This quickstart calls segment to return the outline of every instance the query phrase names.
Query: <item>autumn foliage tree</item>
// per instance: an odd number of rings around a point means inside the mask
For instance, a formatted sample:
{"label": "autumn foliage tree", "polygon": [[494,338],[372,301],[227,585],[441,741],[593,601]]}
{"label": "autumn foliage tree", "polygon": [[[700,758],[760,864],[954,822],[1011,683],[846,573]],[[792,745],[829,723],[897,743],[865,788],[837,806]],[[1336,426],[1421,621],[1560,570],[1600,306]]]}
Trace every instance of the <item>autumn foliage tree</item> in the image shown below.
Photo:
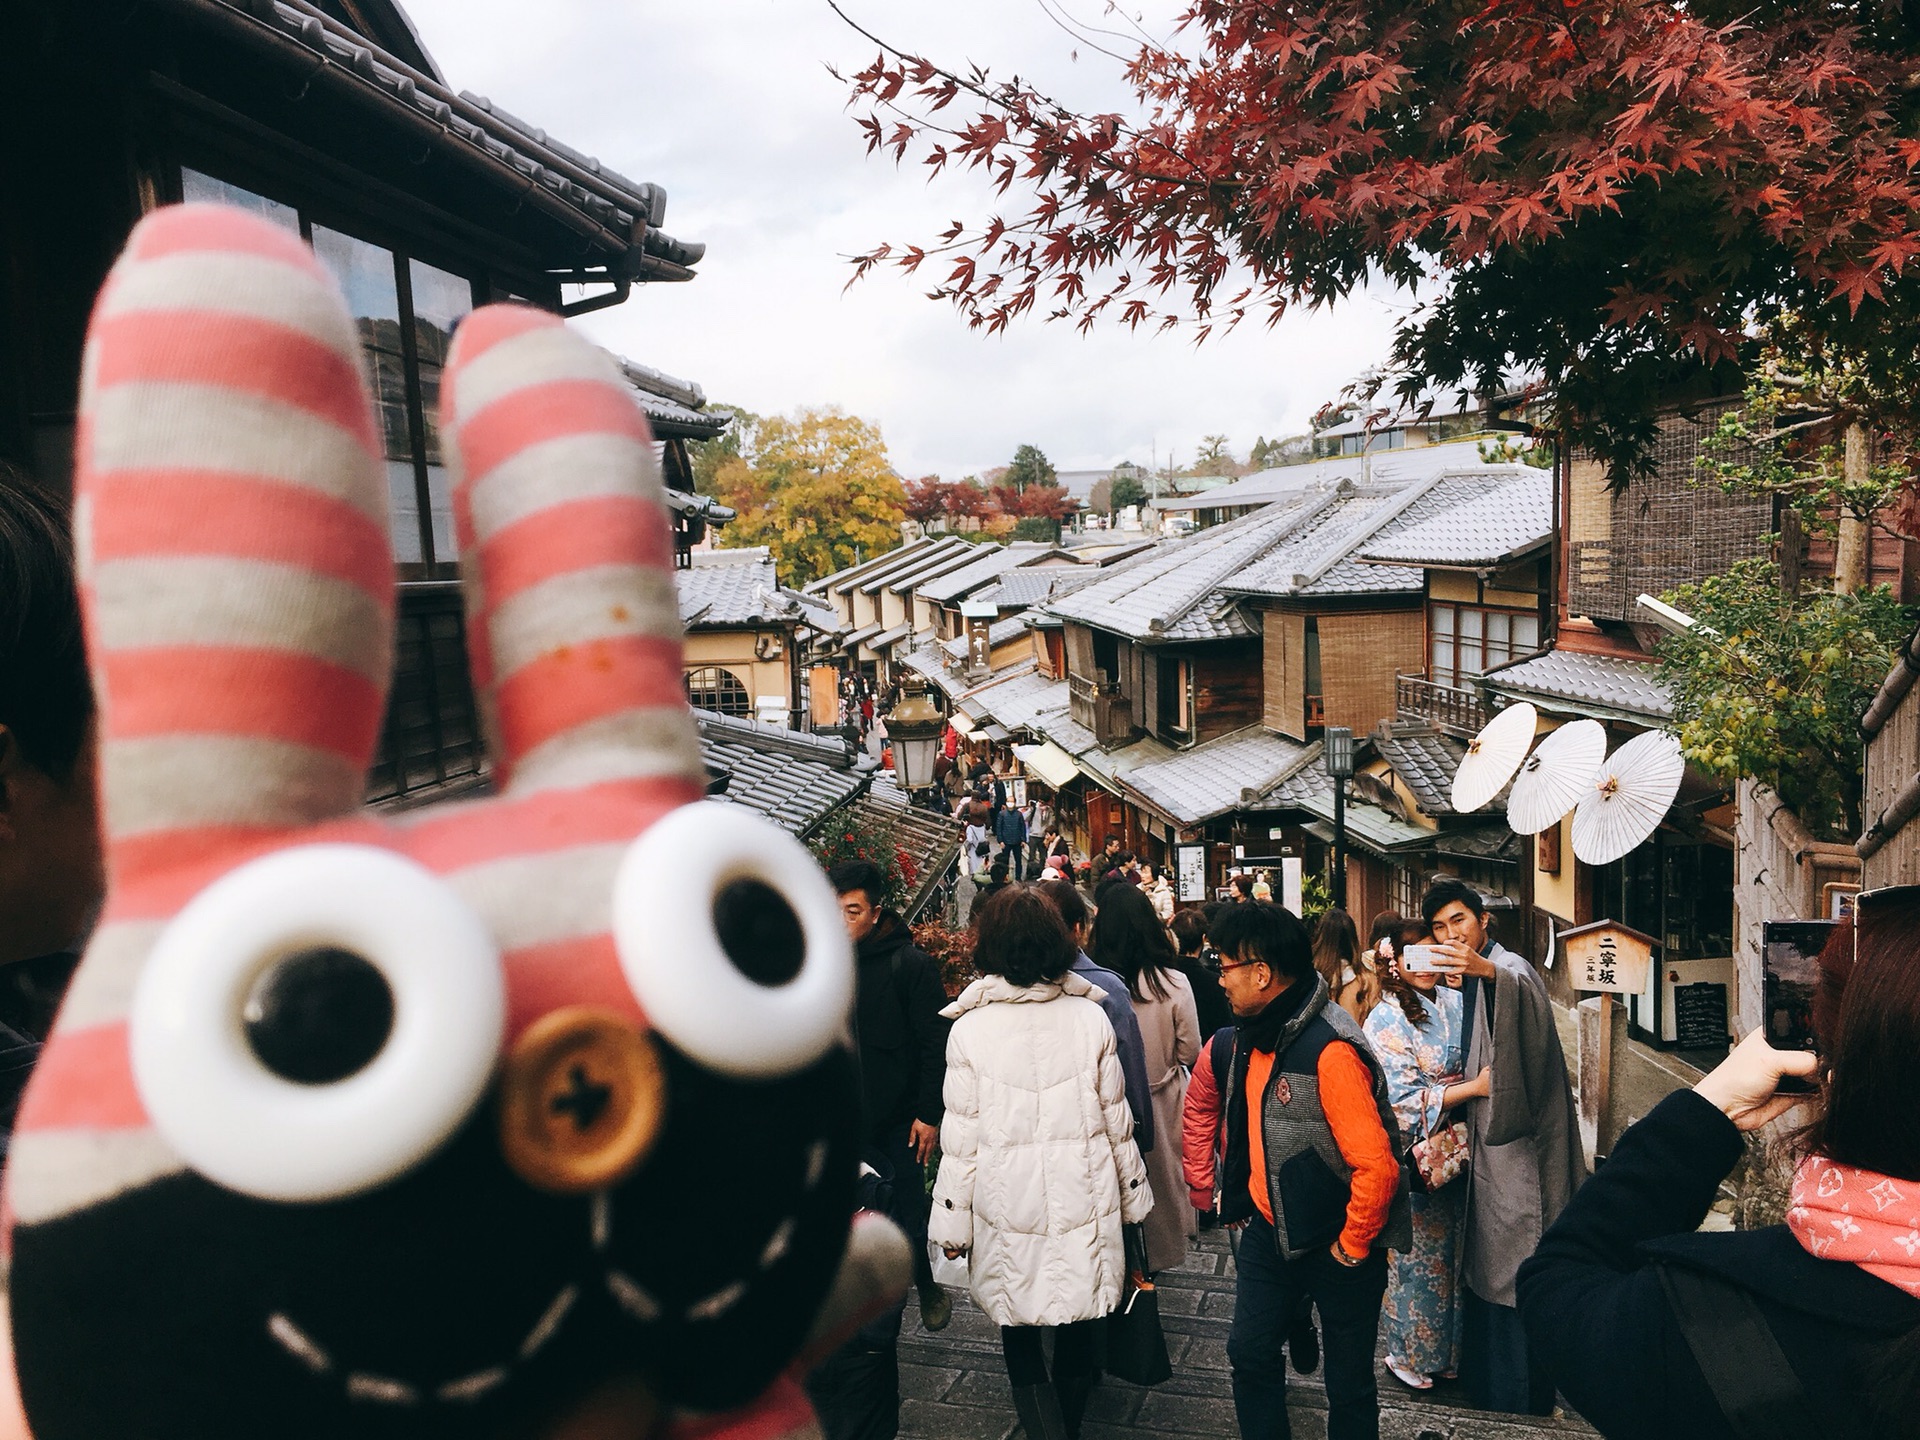
{"label": "autumn foliage tree", "polygon": [[1080,325],[1193,326],[1197,336],[1342,297],[1377,277],[1417,292],[1420,302],[1398,323],[1390,387],[1405,402],[1451,389],[1482,395],[1521,382],[1543,387],[1568,438],[1594,448],[1622,481],[1648,460],[1655,407],[1692,391],[1733,389],[1752,325],[1784,312],[1797,315],[1813,342],[1873,364],[1910,362],[1920,283],[1920,140],[1913,139],[1920,32],[1911,7],[1862,0],[1297,0],[1192,0],[1176,46],[1143,41],[1124,54],[1124,89],[1111,113],[1076,114],[1022,82],[888,48],[849,81],[869,146],[932,171],[984,171],[1009,207],[956,222],[939,236],[880,244],[858,258],[856,276],[884,264],[938,271],[936,294],[989,332],[1034,313]]}
{"label": "autumn foliage tree", "polygon": [[717,543],[727,547],[768,545],[786,582],[801,585],[898,544],[908,495],[892,467],[878,426],[835,410],[803,410],[795,415],[762,418],[741,435],[739,452],[720,460],[711,477],[712,492],[739,515],[718,532]]}

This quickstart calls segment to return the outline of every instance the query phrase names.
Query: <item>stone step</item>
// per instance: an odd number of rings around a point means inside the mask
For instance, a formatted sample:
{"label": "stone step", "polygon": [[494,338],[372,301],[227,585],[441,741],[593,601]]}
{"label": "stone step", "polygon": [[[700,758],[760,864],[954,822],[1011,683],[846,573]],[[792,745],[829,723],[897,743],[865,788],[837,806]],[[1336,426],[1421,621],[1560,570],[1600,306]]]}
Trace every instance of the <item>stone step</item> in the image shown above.
{"label": "stone step", "polygon": [[[1222,1234],[1203,1233],[1181,1265],[1156,1277],[1163,1325],[1174,1373],[1165,1384],[1148,1390],[1107,1378],[1091,1397],[1083,1440],[1116,1440],[1143,1433],[1168,1440],[1220,1440],[1237,1435],[1225,1347],[1232,1315],[1234,1278],[1231,1254]],[[996,1328],[961,1290],[953,1290],[954,1312],[949,1326],[937,1333],[925,1331],[911,1302],[900,1340],[901,1440],[1015,1440],[1018,1431]],[[1382,1440],[1521,1440],[1537,1436],[1592,1437],[1595,1432],[1577,1417],[1541,1418],[1490,1414],[1469,1408],[1458,1383],[1441,1382],[1428,1392],[1410,1392],[1380,1370]],[[1326,1440],[1326,1397],[1320,1377],[1288,1374],[1290,1405],[1297,1440]]]}

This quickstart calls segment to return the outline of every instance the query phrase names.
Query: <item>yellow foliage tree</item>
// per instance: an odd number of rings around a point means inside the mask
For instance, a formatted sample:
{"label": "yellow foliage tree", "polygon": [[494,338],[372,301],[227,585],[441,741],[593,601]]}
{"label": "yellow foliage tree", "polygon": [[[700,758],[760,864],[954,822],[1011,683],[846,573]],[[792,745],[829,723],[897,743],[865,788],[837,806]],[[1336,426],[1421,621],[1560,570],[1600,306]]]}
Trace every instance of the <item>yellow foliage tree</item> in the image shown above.
{"label": "yellow foliage tree", "polygon": [[712,476],[712,493],[739,515],[717,533],[717,543],[727,547],[768,546],[788,584],[801,585],[897,545],[907,497],[903,483],[892,467],[878,426],[832,408],[759,419],[743,437],[741,453],[721,459]]}

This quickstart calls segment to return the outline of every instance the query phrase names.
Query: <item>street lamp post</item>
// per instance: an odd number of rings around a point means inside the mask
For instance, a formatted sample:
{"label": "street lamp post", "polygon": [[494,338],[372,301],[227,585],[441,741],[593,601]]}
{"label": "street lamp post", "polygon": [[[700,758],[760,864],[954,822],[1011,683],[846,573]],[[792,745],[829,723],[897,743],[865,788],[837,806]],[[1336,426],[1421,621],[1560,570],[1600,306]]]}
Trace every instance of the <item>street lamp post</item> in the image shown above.
{"label": "street lamp post", "polygon": [[1346,909],[1346,822],[1345,818],[1346,782],[1354,774],[1354,746],[1351,728],[1342,726],[1325,727],[1323,738],[1323,756],[1325,772],[1334,782],[1334,851],[1332,889],[1333,906]]}
{"label": "street lamp post", "polygon": [[887,736],[892,749],[896,780],[908,794],[931,787],[947,720],[930,698],[924,676],[910,672],[901,684],[902,696],[886,719]]}

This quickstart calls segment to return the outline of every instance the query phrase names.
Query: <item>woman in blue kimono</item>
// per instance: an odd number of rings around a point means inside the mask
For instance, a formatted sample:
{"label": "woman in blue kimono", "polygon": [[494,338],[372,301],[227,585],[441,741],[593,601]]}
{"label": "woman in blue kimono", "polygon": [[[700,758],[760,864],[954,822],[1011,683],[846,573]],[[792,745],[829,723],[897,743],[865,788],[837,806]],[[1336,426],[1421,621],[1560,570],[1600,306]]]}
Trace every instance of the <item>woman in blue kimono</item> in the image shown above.
{"label": "woman in blue kimono", "polygon": [[[1407,972],[1401,958],[1407,944],[1430,942],[1421,925],[1410,921],[1394,939],[1378,941],[1381,953],[1373,957],[1385,993],[1365,1022],[1365,1032],[1382,1066],[1403,1144],[1409,1145],[1445,1127],[1452,1107],[1488,1095],[1490,1071],[1463,1084],[1462,995],[1435,973]],[[1392,1252],[1383,1318],[1389,1369],[1399,1381],[1419,1391],[1431,1388],[1434,1377],[1450,1378],[1457,1372],[1461,1334],[1460,1235],[1465,1183],[1462,1177],[1433,1193],[1413,1195],[1413,1241],[1410,1250]]]}

